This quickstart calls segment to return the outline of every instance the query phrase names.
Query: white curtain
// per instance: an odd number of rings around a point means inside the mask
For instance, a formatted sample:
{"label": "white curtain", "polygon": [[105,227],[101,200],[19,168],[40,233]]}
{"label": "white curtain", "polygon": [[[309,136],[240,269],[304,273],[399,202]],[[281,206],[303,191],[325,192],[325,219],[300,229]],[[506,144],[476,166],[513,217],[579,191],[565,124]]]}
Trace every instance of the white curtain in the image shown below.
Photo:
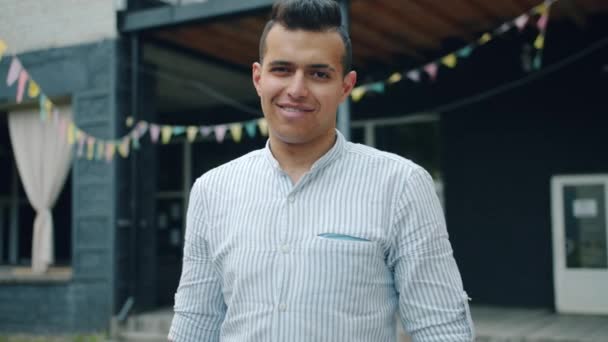
{"label": "white curtain", "polygon": [[[53,230],[53,220],[51,210],[63,187],[70,169],[72,155],[71,148],[64,134],[60,134],[60,120],[49,119],[42,122],[38,110],[31,110],[13,111],[8,115],[9,132],[13,151],[20,177],[29,201],[36,212],[33,229],[32,254],[32,272],[37,273],[44,273],[54,261]],[[69,107],[61,107],[60,112],[62,117],[71,119],[71,111]]]}

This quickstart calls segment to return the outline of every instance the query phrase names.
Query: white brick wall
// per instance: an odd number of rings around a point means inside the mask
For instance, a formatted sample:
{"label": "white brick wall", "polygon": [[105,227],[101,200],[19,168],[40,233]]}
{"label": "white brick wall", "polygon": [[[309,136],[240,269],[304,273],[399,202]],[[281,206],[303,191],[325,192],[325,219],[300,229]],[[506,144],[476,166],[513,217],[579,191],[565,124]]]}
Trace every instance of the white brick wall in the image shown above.
{"label": "white brick wall", "polygon": [[9,47],[8,53],[12,54],[55,47],[69,46],[117,37],[116,22],[116,14],[113,0],[0,0],[0,39],[4,40]]}

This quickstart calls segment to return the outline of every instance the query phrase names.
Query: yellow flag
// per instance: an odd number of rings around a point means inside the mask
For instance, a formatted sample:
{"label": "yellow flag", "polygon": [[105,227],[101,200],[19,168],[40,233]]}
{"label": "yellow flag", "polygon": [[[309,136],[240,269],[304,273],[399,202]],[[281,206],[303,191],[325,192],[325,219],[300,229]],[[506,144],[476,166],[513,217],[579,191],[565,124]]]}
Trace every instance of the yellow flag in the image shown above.
{"label": "yellow flag", "polygon": [[162,144],[167,144],[170,142],[173,131],[173,128],[170,126],[166,125],[161,128],[161,138]]}
{"label": "yellow flag", "polygon": [[544,34],[539,34],[534,43],[535,48],[541,50],[539,49],[543,49],[544,45]]}
{"label": "yellow flag", "polygon": [[263,136],[268,136],[268,124],[265,118],[262,118],[257,121],[260,131]]}
{"label": "yellow flag", "polygon": [[361,86],[354,88],[351,93],[352,100],[355,102],[356,102],[360,101],[363,96],[365,95],[366,91],[365,87]]}
{"label": "yellow flag", "polygon": [[99,141],[97,145],[97,148],[96,159],[99,160],[103,159],[104,153],[104,149],[105,145],[103,142]]}
{"label": "yellow flag", "polygon": [[231,124],[229,127],[230,132],[233,139],[237,143],[241,141],[243,128],[242,124],[238,123],[234,123],[236,124]]}
{"label": "yellow flag", "polygon": [[189,126],[186,131],[187,139],[191,144],[195,139],[199,129],[197,126]]}
{"label": "yellow flag", "polygon": [[44,107],[47,114],[47,115],[51,115],[52,113],[52,109],[53,105],[51,101],[47,98],[46,98],[44,102]]}
{"label": "yellow flag", "polygon": [[37,97],[40,93],[40,89],[38,85],[34,80],[30,79],[28,90],[28,96],[31,98]]}
{"label": "yellow flag", "polygon": [[395,72],[388,78],[388,82],[389,84],[393,84],[398,82],[402,80],[402,74],[397,72]]}
{"label": "yellow flag", "polygon": [[90,136],[87,140],[87,160],[92,160],[94,156],[95,142],[95,138],[91,137]]}
{"label": "yellow flag", "polygon": [[112,142],[108,142],[106,148],[106,153],[105,153],[107,162],[108,161],[111,161],[113,158],[115,153],[116,147],[114,143]]}
{"label": "yellow flag", "polygon": [[482,45],[486,43],[492,39],[492,37],[490,33],[484,33],[480,38],[478,42]]}
{"label": "yellow flag", "polygon": [[130,141],[129,137],[125,137],[122,142],[118,148],[118,151],[120,155],[124,158],[127,158],[129,155],[130,150],[129,149]]}
{"label": "yellow flag", "polygon": [[548,11],[548,7],[549,8],[547,4],[543,2],[543,3],[540,4],[533,8],[533,12],[536,14],[544,14]]}
{"label": "yellow flag", "polygon": [[451,54],[444,56],[442,59],[442,63],[448,67],[450,68],[454,68],[456,66],[457,62],[457,58],[455,54]]}
{"label": "yellow flag", "polygon": [[3,56],[7,49],[7,47],[6,43],[2,40],[0,38],[0,61],[1,61]]}
{"label": "yellow flag", "polygon": [[73,122],[70,122],[68,128],[67,132],[67,136],[68,144],[73,145],[75,142],[75,126]]}

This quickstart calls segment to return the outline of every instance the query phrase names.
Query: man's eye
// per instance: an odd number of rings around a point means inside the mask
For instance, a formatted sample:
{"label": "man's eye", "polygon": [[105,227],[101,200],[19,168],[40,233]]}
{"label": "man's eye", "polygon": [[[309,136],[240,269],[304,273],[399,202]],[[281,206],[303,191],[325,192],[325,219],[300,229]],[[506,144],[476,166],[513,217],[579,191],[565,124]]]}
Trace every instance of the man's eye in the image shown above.
{"label": "man's eye", "polygon": [[328,79],[330,77],[329,73],[321,71],[315,71],[311,73],[314,78],[324,79]]}

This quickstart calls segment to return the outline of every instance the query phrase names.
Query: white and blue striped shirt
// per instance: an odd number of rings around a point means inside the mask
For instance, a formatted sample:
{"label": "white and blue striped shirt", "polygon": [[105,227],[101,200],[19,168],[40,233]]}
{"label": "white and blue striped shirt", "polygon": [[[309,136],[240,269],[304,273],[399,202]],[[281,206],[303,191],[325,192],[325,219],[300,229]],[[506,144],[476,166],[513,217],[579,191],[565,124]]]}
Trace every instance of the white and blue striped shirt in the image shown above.
{"label": "white and blue striped shirt", "polygon": [[397,309],[405,328],[415,341],[473,341],[473,329],[466,296],[452,252],[440,204],[435,194],[432,180],[426,171],[407,159],[362,145],[350,143],[338,131],[336,143],[295,185],[273,157],[269,147],[252,152],[206,173],[195,182],[190,195],[181,281],[175,297],[175,314],[169,336],[175,342],[196,341],[233,342],[396,341],[395,316]]}

